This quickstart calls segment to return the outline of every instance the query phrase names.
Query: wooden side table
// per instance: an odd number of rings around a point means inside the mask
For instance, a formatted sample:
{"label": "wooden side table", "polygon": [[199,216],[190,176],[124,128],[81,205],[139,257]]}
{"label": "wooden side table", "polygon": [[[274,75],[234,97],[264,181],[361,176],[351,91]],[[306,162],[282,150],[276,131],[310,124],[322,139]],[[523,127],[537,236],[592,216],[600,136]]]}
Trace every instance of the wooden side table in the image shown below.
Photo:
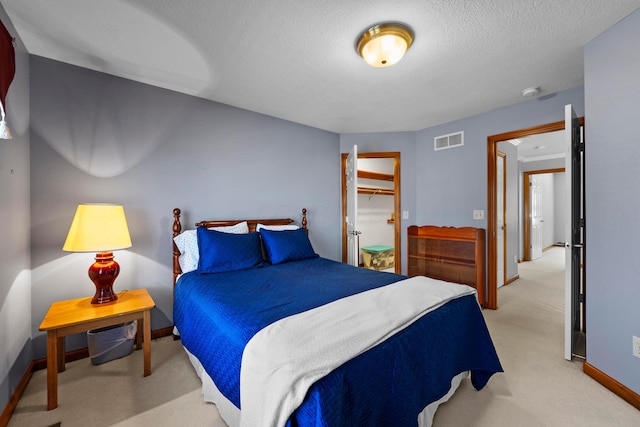
{"label": "wooden side table", "polygon": [[91,297],[56,302],[51,305],[38,330],[47,331],[47,382],[48,410],[55,409],[58,405],[57,393],[58,379],[58,372],[65,371],[65,344],[64,337],[68,335],[131,321],[138,320],[138,329],[136,339],[136,345],[139,350],[142,344],[144,355],[144,376],[151,375],[150,343],[151,339],[150,310],[155,307],[155,303],[146,289],[139,289],[119,292],[117,300],[109,303],[95,305],[91,304]]}

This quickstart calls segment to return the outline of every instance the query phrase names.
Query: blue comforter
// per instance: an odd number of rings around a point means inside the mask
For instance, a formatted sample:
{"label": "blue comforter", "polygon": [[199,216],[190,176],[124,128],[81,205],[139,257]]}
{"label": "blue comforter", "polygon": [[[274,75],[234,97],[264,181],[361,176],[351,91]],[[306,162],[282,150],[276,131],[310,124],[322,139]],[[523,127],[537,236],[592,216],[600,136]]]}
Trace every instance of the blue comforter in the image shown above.
{"label": "blue comforter", "polygon": [[[289,425],[416,425],[417,414],[429,403],[442,397],[449,390],[451,378],[462,371],[472,370],[472,383],[478,390],[484,386],[492,374],[502,370],[478,305],[473,295],[455,300],[424,316],[405,330],[340,367],[318,382],[310,389],[304,402],[290,418]],[[199,359],[218,388],[232,403],[241,409],[239,383],[242,352],[252,336],[264,327],[282,318],[320,306],[334,300],[402,280],[404,276],[357,268],[321,258],[312,259],[229,273],[201,274],[194,272],[184,274],[177,283],[175,291],[174,320],[186,348]]]}

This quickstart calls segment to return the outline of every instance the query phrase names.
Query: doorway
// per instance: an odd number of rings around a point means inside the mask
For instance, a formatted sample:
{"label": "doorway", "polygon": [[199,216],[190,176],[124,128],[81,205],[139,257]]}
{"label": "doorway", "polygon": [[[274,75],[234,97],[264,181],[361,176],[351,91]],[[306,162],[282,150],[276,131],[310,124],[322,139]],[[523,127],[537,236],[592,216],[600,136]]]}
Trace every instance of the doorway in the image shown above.
{"label": "doorway", "polygon": [[[523,228],[523,260],[530,261],[539,257],[541,253],[548,245],[543,244],[543,240],[539,233],[542,229],[535,230],[542,225],[540,212],[535,212],[540,210],[540,206],[535,206],[535,200],[539,198],[534,195],[539,186],[536,179],[539,175],[562,173],[566,172],[564,168],[550,169],[529,171],[523,172],[523,186],[522,190],[523,200],[523,216],[522,220]],[[563,240],[558,237],[554,243]],[[560,231],[556,233],[559,236],[564,233]],[[533,253],[539,251],[540,254]]]}
{"label": "doorway", "polygon": [[[400,152],[378,152],[376,153],[357,153],[357,158],[370,160],[377,159],[387,159],[392,165],[392,173],[382,173],[374,171],[361,170],[358,166],[358,177],[371,182],[379,181],[389,183],[389,189],[382,185],[378,186],[360,188],[358,192],[369,197],[377,197],[392,198],[392,213],[389,217],[385,219],[386,224],[393,227],[394,263],[394,272],[400,275],[402,266],[401,249],[401,219],[400,174]],[[342,261],[346,263],[348,251],[347,238],[347,226],[346,222],[347,214],[347,184],[346,179],[347,159],[348,153],[341,153],[341,171],[342,213]]]}
{"label": "doorway", "polygon": [[565,256],[565,359],[570,360],[574,355],[579,356],[576,352],[581,330],[581,322],[584,318],[584,228],[584,170],[583,166],[584,148],[583,130],[584,126],[584,118],[578,118],[572,106],[565,105],[565,120],[535,127],[489,136],[487,145],[488,173],[488,291],[487,308],[498,309],[496,272],[497,268],[497,193],[496,189],[497,175],[497,146],[502,141],[513,141],[524,137],[559,131],[563,131],[564,139],[563,149],[564,153],[564,164],[567,176],[565,183],[567,194],[565,198],[565,233],[564,238]]}
{"label": "doorway", "polygon": [[498,309],[497,284],[497,262],[498,252],[496,238],[498,231],[497,227],[498,205],[497,183],[498,179],[497,165],[498,151],[498,144],[504,141],[508,141],[529,136],[561,131],[565,129],[565,121],[560,121],[518,130],[490,136],[487,138],[488,180],[488,185],[487,192],[488,196],[487,223],[488,251],[487,256],[488,264],[487,268],[488,274],[488,284],[486,308],[493,309]]}

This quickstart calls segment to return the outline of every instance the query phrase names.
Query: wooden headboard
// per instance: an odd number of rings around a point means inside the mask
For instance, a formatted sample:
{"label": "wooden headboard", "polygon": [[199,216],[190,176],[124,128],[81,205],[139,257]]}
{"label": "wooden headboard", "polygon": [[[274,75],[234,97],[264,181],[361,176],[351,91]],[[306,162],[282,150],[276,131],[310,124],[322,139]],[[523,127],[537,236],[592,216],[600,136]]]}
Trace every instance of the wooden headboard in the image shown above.
{"label": "wooden headboard", "polygon": [[408,276],[422,275],[442,280],[469,285],[476,288],[479,304],[485,306],[485,229],[470,227],[462,227],[414,226],[408,227]]}
{"label": "wooden headboard", "polygon": [[[214,227],[229,226],[237,224],[246,220],[250,232],[255,232],[257,224],[270,225],[285,225],[292,224],[295,220],[288,218],[278,218],[276,219],[256,219],[216,220],[207,220],[198,222],[194,225],[197,227]],[[173,238],[182,232],[182,225],[180,221],[181,209],[175,208],[173,211],[174,220],[172,229],[173,262],[173,279],[174,287],[178,276],[183,273],[179,263],[180,252],[175,244]],[[301,227],[308,232],[307,223],[307,209],[303,207],[302,212]]]}

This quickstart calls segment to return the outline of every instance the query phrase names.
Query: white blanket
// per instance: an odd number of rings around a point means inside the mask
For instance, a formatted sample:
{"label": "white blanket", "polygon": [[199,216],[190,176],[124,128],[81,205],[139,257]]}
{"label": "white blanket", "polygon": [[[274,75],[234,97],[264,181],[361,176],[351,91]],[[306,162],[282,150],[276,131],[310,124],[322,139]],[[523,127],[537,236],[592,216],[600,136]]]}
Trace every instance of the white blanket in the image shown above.
{"label": "white blanket", "polygon": [[338,300],[320,307],[282,319],[259,331],[248,343],[243,354],[240,379],[241,401],[241,427],[283,426],[291,414],[302,402],[309,387],[315,382],[342,364],[382,342],[389,337],[408,326],[425,314],[458,297],[473,294],[477,291],[469,286],[450,283],[419,276]]}

